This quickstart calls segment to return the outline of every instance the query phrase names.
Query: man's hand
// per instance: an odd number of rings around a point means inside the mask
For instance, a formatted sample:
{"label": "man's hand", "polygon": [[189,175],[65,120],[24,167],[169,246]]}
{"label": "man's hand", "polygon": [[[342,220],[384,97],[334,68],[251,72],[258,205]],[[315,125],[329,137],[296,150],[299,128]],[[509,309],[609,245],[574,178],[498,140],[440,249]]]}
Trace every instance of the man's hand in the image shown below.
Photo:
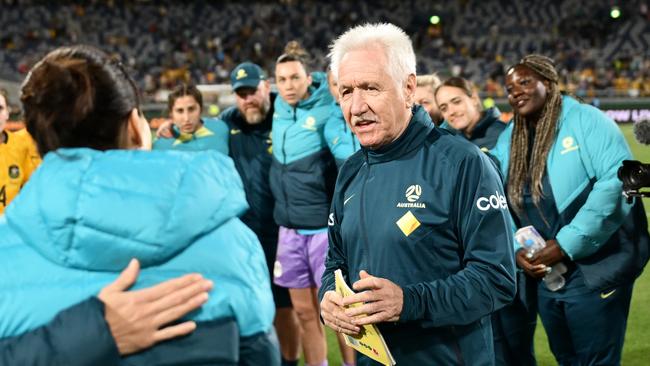
{"label": "man's hand", "polygon": [[541,250],[535,253],[531,259],[530,257],[530,263],[534,265],[545,264],[548,268],[559,262],[565,257],[564,253],[561,248],[559,244],[554,238],[550,240],[546,241],[546,246]]}
{"label": "man's hand", "polygon": [[547,273],[547,266],[543,264],[537,264],[533,265],[530,260],[527,256],[526,250],[521,249],[516,252],[516,262],[519,267],[523,269],[526,274],[531,277],[536,279],[540,279],[544,277]]}
{"label": "man's hand", "polygon": [[102,289],[98,297],[105,305],[105,318],[121,355],[126,355],[140,351],[162,341],[191,333],[197,327],[193,320],[174,325],[163,327],[199,307],[208,300],[208,291],[212,289],[212,282],[203,278],[198,274],[190,274],[163,282],[153,287],[130,292],[125,291],[134,284],[139,273],[140,266],[138,261],[134,259],[114,282]]}
{"label": "man's hand", "polygon": [[354,318],[354,324],[359,325],[363,325],[384,322],[394,322],[398,320],[403,308],[403,292],[401,288],[390,280],[369,275],[366,271],[362,270],[360,273],[360,280],[354,283],[352,288],[356,291],[362,291],[353,295],[343,298],[342,304],[345,306],[356,303],[362,303],[362,306],[348,308],[345,312],[348,317]]}
{"label": "man's hand", "polygon": [[159,138],[171,138],[173,137],[172,132],[173,121],[167,120],[166,121],[160,124],[156,131],[156,137]]}
{"label": "man's hand", "polygon": [[334,291],[327,291],[324,295],[320,305],[321,315],[325,325],[339,333],[344,333],[350,335],[357,335],[361,329],[353,323],[353,319],[346,314],[343,305],[343,297],[342,297]]}

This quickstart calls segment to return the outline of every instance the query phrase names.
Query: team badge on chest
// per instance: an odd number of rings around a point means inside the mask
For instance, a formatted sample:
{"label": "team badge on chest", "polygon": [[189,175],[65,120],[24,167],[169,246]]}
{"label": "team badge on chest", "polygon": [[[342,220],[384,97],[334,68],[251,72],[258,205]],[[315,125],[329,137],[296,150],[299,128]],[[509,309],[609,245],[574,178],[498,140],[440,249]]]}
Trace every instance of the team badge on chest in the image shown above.
{"label": "team badge on chest", "polygon": [[415,185],[411,185],[406,189],[405,193],[405,197],[408,202],[398,202],[396,207],[401,208],[426,208],[426,204],[418,201],[422,195],[422,187],[416,184]]}
{"label": "team badge on chest", "polygon": [[563,149],[560,153],[563,155],[569,152],[577,150],[579,147],[576,143],[574,138],[569,136],[562,139],[562,145]]}
{"label": "team badge on chest", "polygon": [[310,116],[308,116],[305,120],[304,124],[301,126],[304,128],[312,131],[316,131],[317,130],[316,125],[316,120],[314,117]]}

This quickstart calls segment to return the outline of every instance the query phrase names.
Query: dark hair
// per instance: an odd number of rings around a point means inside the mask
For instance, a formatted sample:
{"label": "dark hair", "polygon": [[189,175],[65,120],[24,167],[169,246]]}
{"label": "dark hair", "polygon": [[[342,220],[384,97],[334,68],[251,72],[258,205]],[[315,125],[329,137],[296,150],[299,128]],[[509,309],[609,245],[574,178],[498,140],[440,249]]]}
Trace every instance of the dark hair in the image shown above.
{"label": "dark hair", "polygon": [[171,112],[175,103],[178,98],[186,96],[191,96],[195,99],[199,106],[202,111],[203,109],[203,103],[202,94],[195,85],[187,84],[183,83],[175,87],[168,97],[168,112]]}
{"label": "dark hair", "polygon": [[139,109],[139,97],[135,84],[119,62],[98,49],[88,46],[72,46],[59,48],[49,53],[31,69],[22,87],[21,100],[23,104],[26,126],[28,131],[35,140],[40,154],[44,156],[47,152],[64,147],[88,147],[100,150],[104,150],[117,148],[129,117],[133,109]]}
{"label": "dark hair", "polygon": [[[443,82],[435,88],[434,93],[434,99],[437,95],[437,92],[444,86],[450,87],[454,87],[462,90],[467,96],[471,98],[478,95],[474,83],[464,78],[460,77],[450,77]],[[477,107],[479,111],[483,110],[483,105],[479,102]]]}
{"label": "dark hair", "polygon": [[537,74],[540,79],[548,81],[547,94],[544,105],[539,117],[534,126],[535,130],[535,139],[530,157],[528,156],[529,150],[529,133],[526,119],[515,112],[514,118],[514,126],[511,143],[510,162],[507,186],[507,193],[515,211],[521,212],[523,201],[523,190],[526,183],[530,184],[534,204],[538,205],[542,196],[542,179],[546,169],[546,162],[548,154],[555,140],[557,122],[560,116],[562,100],[558,85],[559,78],[556,70],[554,61],[550,58],[540,55],[527,55],[518,63],[510,67],[507,72],[517,67],[525,67]]}
{"label": "dark hair", "polygon": [[440,84],[435,90],[436,94],[441,87],[446,86],[455,87],[463,90],[467,96],[472,97],[475,92],[474,84],[470,81],[466,79],[459,77],[450,77]]}
{"label": "dark hair", "polygon": [[284,50],[284,53],[277,59],[276,64],[294,61],[300,62],[307,73],[309,73],[309,67],[308,69],[309,59],[309,55],[305,49],[301,47],[301,46],[298,42],[294,40],[287,43]]}

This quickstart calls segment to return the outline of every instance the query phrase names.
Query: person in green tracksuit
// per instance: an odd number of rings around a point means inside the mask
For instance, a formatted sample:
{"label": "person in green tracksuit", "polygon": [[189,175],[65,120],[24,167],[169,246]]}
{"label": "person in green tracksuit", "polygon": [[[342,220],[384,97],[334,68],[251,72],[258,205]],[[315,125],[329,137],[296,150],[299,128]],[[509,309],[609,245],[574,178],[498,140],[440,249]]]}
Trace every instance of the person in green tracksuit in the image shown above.
{"label": "person in green tracksuit", "polygon": [[[480,99],[476,90],[470,81],[459,77],[453,77],[444,81],[435,91],[436,100],[445,120],[440,127],[452,130],[473,143],[483,151],[487,153],[495,146],[500,135],[507,125],[500,120],[500,111],[495,107],[484,110]],[[527,286],[533,286],[532,281],[528,281],[523,271],[517,271],[518,290],[516,298],[512,303],[498,311],[493,313],[492,321],[495,361],[498,366],[532,366],[536,365],[533,343],[537,317],[535,311],[529,311],[527,297],[535,293],[534,289],[527,290]],[[499,163],[493,156],[489,155],[497,164]]]}
{"label": "person in green tracksuit", "polygon": [[471,81],[458,77],[451,77],[439,85],[435,92],[435,100],[444,119],[440,127],[457,132],[479,147],[483,152],[489,152],[496,144],[497,139],[506,126],[500,119],[501,113],[497,107],[492,107],[484,110],[477,91]]}
{"label": "person in green tracksuit", "polygon": [[[434,126],[428,113],[420,106],[414,106],[416,82],[415,57],[410,40],[404,31],[391,24],[369,24],[352,28],[337,39],[331,49],[332,70],[337,77],[343,115],[363,147],[343,164],[338,176],[329,218],[329,248],[319,294],[322,319],[327,326],[338,332],[353,335],[358,333],[361,325],[376,323],[398,365],[494,365],[490,314],[512,301],[515,293],[513,233],[500,177],[489,157],[469,142]],[[340,268],[346,280],[357,293],[343,298],[334,291],[334,271]],[[359,356],[358,365],[377,364],[369,358]],[[358,307],[344,308],[353,303],[361,303]]]}

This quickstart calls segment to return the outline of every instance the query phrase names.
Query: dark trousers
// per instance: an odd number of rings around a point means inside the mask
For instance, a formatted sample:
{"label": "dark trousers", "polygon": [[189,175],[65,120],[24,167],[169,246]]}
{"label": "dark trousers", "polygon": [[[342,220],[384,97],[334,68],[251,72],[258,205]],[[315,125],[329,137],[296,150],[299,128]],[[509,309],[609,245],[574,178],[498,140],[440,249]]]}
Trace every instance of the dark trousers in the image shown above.
{"label": "dark trousers", "polygon": [[280,366],[281,358],[278,340],[274,328],[272,328],[269,332],[247,337],[240,338],[239,359],[238,366],[254,366],[258,365],[271,366]]}
{"label": "dark trousers", "polygon": [[537,322],[537,281],[527,276],[522,272],[517,272],[517,279],[518,287],[516,297],[512,303],[492,314],[492,324],[494,340],[495,366],[536,366],[534,347],[534,335]]}
{"label": "dark trousers", "polygon": [[633,287],[632,283],[601,291],[586,291],[577,288],[574,295],[570,288],[562,294],[551,293],[540,289],[538,302],[540,317],[547,333],[551,350],[560,366],[620,365],[621,356]]}

